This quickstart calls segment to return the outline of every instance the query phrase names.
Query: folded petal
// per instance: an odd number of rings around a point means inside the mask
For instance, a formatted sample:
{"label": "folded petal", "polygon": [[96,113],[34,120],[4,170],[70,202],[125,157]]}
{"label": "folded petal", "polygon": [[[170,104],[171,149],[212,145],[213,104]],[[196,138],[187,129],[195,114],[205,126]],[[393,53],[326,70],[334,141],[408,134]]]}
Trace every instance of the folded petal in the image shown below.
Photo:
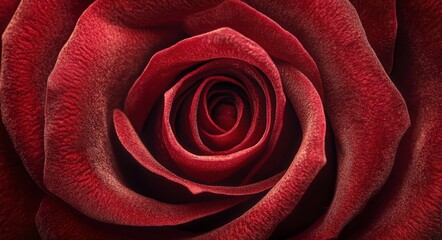
{"label": "folded petal", "polygon": [[301,145],[297,153],[286,172],[278,183],[254,206],[242,215],[231,222],[215,230],[199,236],[199,239],[267,239],[271,234],[280,222],[286,218],[294,208],[304,193],[311,182],[325,163],[325,153],[324,149],[325,135],[325,118],[320,98],[318,93],[311,83],[301,72],[289,65],[281,64],[280,71],[284,89],[287,98],[291,103],[299,119],[303,132],[303,137]]}
{"label": "folded petal", "polygon": [[399,23],[395,65],[393,69],[392,78],[405,98],[410,111],[411,125],[400,145],[392,173],[386,185],[361,214],[344,232],[351,239],[442,239],[442,153],[441,149],[442,137],[442,83],[441,79],[442,63],[440,56],[442,49],[442,4],[438,1],[423,1],[407,0],[398,2],[398,19]]}
{"label": "folded petal", "polygon": [[[39,205],[42,192],[32,180],[26,171],[20,159],[17,155],[15,151],[12,143],[2,122],[0,120],[0,207],[0,239],[39,239],[38,233],[34,221],[35,215]],[[4,31],[20,1],[10,0],[12,1],[2,1],[0,4],[0,35]]]}
{"label": "folded petal", "polygon": [[238,195],[248,195],[261,192],[270,188],[278,181],[281,175],[277,175],[260,182],[252,184],[240,186],[224,186],[208,185],[194,182],[190,180],[183,178],[172,172],[160,164],[149,152],[145,147],[137,135],[134,129],[123,112],[116,110],[114,113],[114,120],[117,133],[123,145],[140,164],[148,170],[169,180],[184,186],[190,191],[195,194],[206,192],[233,196]]}
{"label": "folded petal", "polygon": [[369,42],[383,66],[386,72],[390,74],[393,64],[393,56],[397,30],[396,9],[396,0],[374,0],[370,1],[358,0],[350,0],[350,1],[356,9],[363,26]]}
{"label": "folded petal", "polygon": [[3,47],[0,83],[0,93],[2,118],[17,151],[31,177],[42,187],[44,156],[44,105],[47,79],[55,63],[59,52],[69,37],[79,16],[91,1],[74,1],[58,0],[54,1],[22,1],[3,36]]}
{"label": "folded petal", "polygon": [[338,150],[338,162],[337,185],[334,199],[326,215],[299,238],[316,238],[320,239],[337,237],[342,228],[364,207],[367,202],[380,188],[385,182],[391,170],[399,141],[409,124],[408,113],[403,99],[389,78],[369,44],[357,14],[352,5],[346,1],[334,1],[330,2],[318,1],[303,2],[299,1],[275,1],[271,3],[259,1],[247,1],[253,7],[267,15],[298,38],[308,52],[313,58],[318,66],[323,82],[325,96],[324,101],[325,111],[329,118],[334,131]]}
{"label": "folded petal", "polygon": [[316,64],[308,53],[296,37],[288,32],[267,16],[254,9],[246,4],[239,1],[227,0],[215,7],[209,9],[189,16],[184,19],[184,29],[191,34],[200,34],[224,27],[228,27],[251,39],[262,47],[272,58],[288,62],[299,70],[308,77],[318,91],[321,96],[323,95],[323,87]]}
{"label": "folded petal", "polygon": [[36,219],[39,233],[43,240],[56,240],[60,239],[73,240],[85,240],[108,239],[112,240],[127,239],[166,239],[189,239],[193,234],[166,227],[162,228],[156,227],[155,228],[122,226],[99,222],[95,220],[91,219],[72,208],[72,207],[53,197],[46,196],[42,201]]}
{"label": "folded petal", "polygon": [[97,2],[83,13],[69,41],[60,53],[56,64],[48,81],[46,104],[45,145],[47,151],[44,172],[44,182],[48,190],[89,217],[102,221],[117,224],[143,226],[159,226],[180,224],[218,212],[237,204],[243,199],[224,199],[199,203],[179,204],[169,204],[138,194],[126,186],[116,165],[117,160],[113,151],[112,138],[112,110],[121,107],[125,95],[135,79],[153,53],[177,41],[182,35],[174,28],[150,29],[132,29],[118,22],[114,15],[100,9],[106,6],[107,2]]}

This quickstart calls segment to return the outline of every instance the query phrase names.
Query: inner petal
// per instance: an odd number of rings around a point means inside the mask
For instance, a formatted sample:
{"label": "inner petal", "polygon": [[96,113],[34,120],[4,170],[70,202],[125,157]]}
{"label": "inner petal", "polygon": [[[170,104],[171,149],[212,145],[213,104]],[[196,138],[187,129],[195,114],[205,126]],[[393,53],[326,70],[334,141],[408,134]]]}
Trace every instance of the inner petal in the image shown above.
{"label": "inner petal", "polygon": [[212,107],[211,108],[211,117],[216,124],[224,130],[230,130],[234,125],[237,119],[237,108],[233,101],[228,97],[224,97],[214,100],[210,103]]}
{"label": "inner petal", "polygon": [[[253,124],[259,126],[250,128],[254,121],[258,119],[265,119],[265,111],[251,111],[250,104],[257,105],[253,108],[266,108],[262,106],[263,102],[254,101],[250,102],[251,96],[260,96],[264,99],[264,94],[256,95],[246,77],[236,76],[229,77],[222,75],[215,74],[205,78],[206,74],[216,73],[219,70],[223,70],[230,65],[224,64],[232,61],[220,60],[215,60],[203,65],[194,71],[188,74],[165,94],[165,101],[169,102],[164,106],[166,111],[171,113],[170,126],[176,135],[180,144],[189,151],[198,154],[225,154],[236,151],[231,148],[242,149],[255,145],[262,135],[265,130],[265,125],[261,124]],[[229,102],[235,109],[236,119],[230,120],[233,122],[228,129],[221,128],[213,119],[215,107],[219,107],[217,103],[229,105]],[[167,106],[172,103],[170,107]]]}
{"label": "inner petal", "polygon": [[[249,96],[256,96],[257,89],[251,85],[249,78],[233,70],[230,75],[223,69],[232,68],[232,65],[227,65],[221,64],[226,60],[217,60],[212,62],[218,66],[230,77],[224,76],[209,77],[207,80],[211,79],[214,81],[206,81],[200,85],[193,99],[193,108],[190,112],[190,118],[192,122],[198,125],[192,135],[198,136],[200,142],[206,146],[211,154],[219,154],[232,152],[249,147],[255,144],[264,131],[264,126],[258,127],[253,127],[253,124],[264,111],[254,111],[250,108],[256,109],[260,107],[260,103]],[[232,126],[228,129],[223,129],[215,123],[212,117],[212,111],[219,101],[225,99],[224,101],[233,101],[236,109],[236,120]]]}
{"label": "inner petal", "polygon": [[[234,148],[240,149],[248,146],[252,146],[257,138],[251,137],[247,137],[248,133],[255,135],[264,129],[260,129],[252,126],[257,117],[252,118],[250,106],[250,99],[243,90],[248,87],[228,82],[220,82],[212,85],[208,84],[202,94],[201,100],[203,106],[196,110],[198,114],[197,120],[198,124],[198,134],[205,145],[211,150],[218,153],[225,151],[230,151]],[[224,129],[215,122],[215,111],[220,111],[219,116],[222,121],[226,120],[233,122],[232,126]],[[230,111],[230,116],[227,115],[223,110]],[[220,132],[213,132],[214,128],[220,129]],[[262,111],[254,111],[256,114]],[[232,118],[236,118],[234,122]]]}

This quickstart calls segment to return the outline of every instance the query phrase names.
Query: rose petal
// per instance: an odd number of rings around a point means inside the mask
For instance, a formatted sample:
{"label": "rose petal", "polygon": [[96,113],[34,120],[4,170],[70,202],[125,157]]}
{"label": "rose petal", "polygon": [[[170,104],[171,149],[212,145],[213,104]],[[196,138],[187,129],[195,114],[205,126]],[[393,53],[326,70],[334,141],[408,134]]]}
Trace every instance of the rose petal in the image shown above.
{"label": "rose petal", "polygon": [[442,84],[441,80],[442,64],[440,56],[442,50],[441,39],[442,6],[440,1],[420,1],[408,0],[398,2],[398,16],[399,24],[395,64],[392,77],[401,91],[409,107],[412,124],[401,143],[392,173],[385,186],[353,224],[346,229],[349,237],[355,239],[442,239],[442,154],[441,150],[442,136]]}
{"label": "rose petal", "polygon": [[[41,196],[41,192],[29,176],[26,171],[20,159],[17,155],[10,139],[2,122],[0,120],[0,206],[2,206],[0,209],[0,239],[38,239],[38,235],[34,220]],[[0,4],[0,35],[6,27],[19,3],[19,1],[2,1]]]}
{"label": "rose petal", "polygon": [[357,11],[363,26],[369,42],[371,46],[376,53],[386,72],[390,74],[393,64],[393,56],[396,37],[397,26],[396,13],[396,0],[373,0],[369,1],[361,0],[350,0]]}
{"label": "rose petal", "polygon": [[[244,107],[244,103],[236,92],[231,88],[226,89],[212,90],[210,95],[212,96],[208,97],[210,102],[205,102],[210,105],[207,108],[209,111],[207,116],[209,116],[217,126],[225,131],[232,129],[235,125],[239,123],[237,115],[241,114]],[[220,75],[213,78],[223,78],[222,80],[220,79],[222,82],[232,80],[228,78],[224,78]],[[209,93],[208,90],[204,92],[206,97]],[[224,95],[226,96],[219,96]]]}
{"label": "rose petal", "polygon": [[105,9],[110,5],[109,12],[105,13],[107,15],[111,15],[116,19],[123,22],[126,25],[135,28],[141,28],[161,26],[166,26],[172,24],[179,24],[183,17],[214,6],[220,3],[223,0],[207,0],[203,1],[191,0],[180,0],[176,1],[159,0],[152,2],[148,2],[136,0],[116,0],[109,2],[102,7]]}
{"label": "rose petal", "polygon": [[79,16],[91,1],[68,1],[59,0],[55,1],[22,1],[3,36],[3,54],[0,83],[0,99],[2,103],[2,118],[17,151],[31,177],[42,187],[44,157],[44,144],[43,140],[44,122],[44,108],[46,81],[54,65],[59,52],[71,33]]}
{"label": "rose petal", "polygon": [[238,186],[221,186],[207,185],[193,182],[178,176],[157,162],[154,158],[144,146],[131,125],[127,117],[119,110],[115,110],[114,115],[114,121],[116,130],[120,140],[125,147],[139,163],[147,169],[169,180],[182,185],[189,189],[192,193],[197,194],[204,192],[208,192],[218,194],[229,195],[233,196],[238,195],[248,195],[264,191],[270,188],[278,181],[281,176],[281,174],[274,176],[263,181],[248,185]]}
{"label": "rose petal", "polygon": [[399,141],[409,124],[408,114],[404,102],[399,93],[386,74],[366,39],[363,28],[353,7],[350,3],[344,1],[332,2],[314,1],[309,3],[296,1],[290,2],[283,1],[270,4],[259,1],[248,1],[255,8],[267,15],[293,34],[298,37],[317,64],[324,84],[325,103],[325,110],[329,117],[336,136],[338,151],[338,168],[336,192],[334,199],[325,217],[299,237],[302,239],[311,237],[320,239],[336,237],[345,225],[363,208],[366,203],[380,188],[386,180],[391,170]]}
{"label": "rose petal", "polygon": [[132,227],[109,224],[96,221],[81,214],[70,206],[55,198],[46,196],[41,203],[36,219],[37,224],[40,236],[46,240],[56,240],[60,239],[73,240],[83,240],[108,239],[112,240],[129,239],[188,239],[192,234],[167,227],[159,228],[160,227],[150,228]]}
{"label": "rose petal", "polygon": [[[11,19],[19,3],[19,0],[5,0],[1,2],[0,15],[0,33],[4,33],[3,32]],[[0,47],[0,53],[1,51],[1,45]]]}
{"label": "rose petal", "polygon": [[213,231],[199,236],[199,239],[267,239],[276,227],[293,209],[311,182],[325,163],[324,140],[325,142],[325,119],[320,98],[310,81],[300,72],[296,69],[288,65],[281,65],[280,70],[285,93],[292,104],[301,124],[303,132],[303,138],[301,146],[287,171],[278,183],[255,205],[250,210],[231,222]]}
{"label": "rose petal", "polygon": [[156,226],[173,225],[191,221],[195,219],[216,213],[232,206],[243,200],[242,198],[189,204],[167,204],[138,194],[125,186],[115,166],[116,162],[111,143],[112,123],[112,109],[121,106],[123,99],[136,76],[153,53],[175,42],[181,35],[174,29],[149,30],[131,29],[118,23],[114,15],[100,9],[108,6],[106,2],[97,2],[83,13],[69,41],[60,53],[57,63],[48,81],[45,137],[46,155],[44,180],[48,190],[89,217],[105,222],[128,225],[145,226]]}
{"label": "rose petal", "polygon": [[0,121],[0,209],[0,239],[37,239],[38,235],[34,221],[35,215],[37,211],[42,192],[32,180],[27,173],[15,151],[2,123]]}
{"label": "rose petal", "polygon": [[322,84],[318,70],[315,63],[309,54],[299,42],[297,38],[282,28],[272,20],[249,6],[239,1],[234,1],[228,0],[217,6],[197,14],[191,15],[185,19],[184,24],[186,31],[192,34],[200,34],[224,27],[229,27],[258,43],[271,57],[288,62],[306,75],[310,79],[322,97]]}
{"label": "rose petal", "polygon": [[337,165],[336,162],[336,149],[334,145],[334,136],[329,122],[327,122],[326,127],[325,146],[325,150],[327,162],[321,169],[310,184],[307,190],[306,190],[296,206],[291,212],[277,227],[271,235],[270,239],[286,239],[297,234],[298,234],[306,229],[324,214],[327,210],[331,202],[334,195],[336,180]]}

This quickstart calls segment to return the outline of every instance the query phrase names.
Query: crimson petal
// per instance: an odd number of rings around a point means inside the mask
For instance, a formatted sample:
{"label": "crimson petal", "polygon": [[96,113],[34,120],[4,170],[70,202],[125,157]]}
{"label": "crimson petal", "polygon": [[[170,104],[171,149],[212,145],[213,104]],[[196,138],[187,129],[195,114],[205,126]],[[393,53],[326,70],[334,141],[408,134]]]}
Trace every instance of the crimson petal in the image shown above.
{"label": "crimson petal", "polygon": [[91,1],[71,1],[57,0],[55,1],[22,1],[3,36],[3,53],[0,83],[0,97],[2,104],[2,118],[17,151],[31,177],[42,187],[44,157],[44,113],[46,86],[47,79],[54,65],[60,50],[67,40],[74,27],[79,16]]}
{"label": "crimson petal", "polygon": [[442,63],[440,56],[442,49],[441,40],[442,24],[442,4],[438,1],[423,1],[407,0],[398,2],[398,18],[399,24],[396,54],[397,63],[393,69],[392,77],[403,95],[409,107],[412,125],[401,142],[391,176],[379,195],[370,203],[354,224],[350,225],[347,232],[349,237],[353,239],[442,239],[442,154],[441,150],[442,136],[442,83],[441,79]]}
{"label": "crimson petal", "polygon": [[[156,54],[149,63],[144,73],[137,81],[130,91],[126,101],[126,105],[125,110],[132,115],[131,122],[135,124],[143,122],[146,114],[150,111],[156,98],[154,95],[158,96],[175,80],[174,76],[179,74],[186,64],[182,63],[197,63],[211,58],[232,57],[246,59],[258,66],[266,73],[274,78],[279,79],[278,71],[269,64],[263,64],[271,61],[265,53],[255,44],[230,29],[220,29],[220,30],[195,37],[179,43],[170,48]],[[192,182],[177,176],[159,164],[142,144],[137,135],[134,128],[121,111],[114,111],[114,122],[116,130],[120,140],[125,147],[141,165],[153,172],[158,174],[174,182],[182,184],[194,193],[207,192],[230,195],[246,195],[263,191],[274,185],[281,175],[279,174],[260,182],[254,184],[237,187],[217,186],[211,186]],[[179,49],[185,49],[194,55],[183,55]],[[164,63],[174,66],[175,67],[164,67]],[[211,44],[194,44],[195,42],[202,43],[211,42]],[[143,106],[142,114],[137,106]],[[278,105],[283,105],[283,101],[280,98]],[[161,82],[161,86],[151,84]],[[253,51],[246,51],[248,48],[253,48]],[[174,61],[165,61],[165,59],[174,59]],[[221,48],[216,44],[223,44]],[[251,52],[255,55],[247,55]],[[160,87],[160,89],[154,89],[154,87]],[[169,69],[166,71],[161,71],[164,69]],[[222,49],[221,53],[218,49]]]}
{"label": "crimson petal", "polygon": [[194,182],[178,176],[157,162],[154,158],[144,146],[131,124],[128,118],[119,110],[115,110],[114,115],[114,121],[117,132],[122,143],[125,147],[139,163],[147,169],[171,181],[181,184],[191,191],[192,193],[197,194],[204,192],[208,192],[218,194],[229,195],[233,196],[238,195],[248,195],[264,191],[272,187],[279,179],[283,175],[279,174],[260,182],[248,185],[232,187],[226,186],[221,186],[207,185]]}
{"label": "crimson petal", "polygon": [[101,9],[109,6],[105,1],[95,3],[83,13],[70,39],[61,52],[49,79],[46,105],[45,144],[47,151],[44,172],[44,181],[48,190],[89,217],[105,222],[127,225],[146,226],[156,226],[173,225],[191,221],[195,219],[219,212],[240,202],[242,198],[190,204],[167,204],[138,194],[124,185],[119,173],[114,167],[116,160],[111,146],[112,110],[121,105],[123,99],[136,76],[153,53],[176,41],[181,35],[174,29],[149,30],[131,29],[118,22],[114,15]]}
{"label": "crimson petal", "polygon": [[320,98],[316,90],[311,83],[301,72],[289,65],[281,64],[280,69],[284,90],[294,109],[299,119],[303,132],[303,137],[301,145],[297,153],[287,171],[281,179],[260,201],[244,214],[231,222],[213,231],[199,236],[199,239],[264,239],[268,238],[276,227],[293,209],[311,182],[325,163],[325,118]]}
{"label": "crimson petal", "polygon": [[361,0],[350,0],[357,11],[363,26],[369,42],[371,46],[376,53],[386,72],[390,74],[393,64],[393,55],[396,38],[397,27],[396,12],[396,0],[373,0],[369,1]]}
{"label": "crimson petal", "polygon": [[129,239],[133,240],[140,239],[154,239],[158,240],[165,239],[189,239],[193,234],[166,227],[160,228],[159,227],[149,228],[122,226],[99,222],[89,218],[83,215],[68,205],[53,197],[46,196],[42,201],[36,219],[37,224],[40,236],[46,240],[57,240],[61,239],[68,240],[88,240],[105,239],[114,240]]}
{"label": "crimson petal", "polygon": [[[17,154],[2,122],[0,120],[0,207],[0,239],[39,239],[36,227],[34,221],[35,215],[38,208],[40,198],[42,193],[29,176]],[[2,1],[0,4],[0,35],[6,27],[19,3],[19,1],[11,0],[13,1]]]}
{"label": "crimson petal", "polygon": [[34,221],[35,215],[38,209],[40,199],[41,199],[42,192],[29,176],[16,153],[2,123],[0,121],[0,210],[0,239],[38,239],[38,235]]}
{"label": "crimson petal", "polygon": [[298,69],[310,79],[321,96],[323,95],[323,88],[321,80],[316,64],[308,53],[295,36],[288,32],[268,17],[252,8],[246,4],[238,1],[227,0],[217,6],[193,15],[191,15],[184,19],[184,26],[187,32],[194,34],[200,34],[224,27],[231,28],[254,41],[262,47],[273,58],[285,61]]}
{"label": "crimson petal", "polygon": [[309,3],[296,1],[288,3],[276,2],[272,4],[252,0],[248,2],[254,7],[276,21],[283,27],[298,37],[317,64],[323,81],[325,97],[324,104],[336,137],[338,149],[338,163],[337,184],[334,198],[327,214],[299,238],[335,238],[342,229],[356,214],[360,212],[367,202],[380,188],[385,182],[391,170],[399,141],[409,125],[409,119],[405,103],[398,91],[388,77],[368,42],[357,14],[350,2],[342,1],[331,2],[315,1]]}

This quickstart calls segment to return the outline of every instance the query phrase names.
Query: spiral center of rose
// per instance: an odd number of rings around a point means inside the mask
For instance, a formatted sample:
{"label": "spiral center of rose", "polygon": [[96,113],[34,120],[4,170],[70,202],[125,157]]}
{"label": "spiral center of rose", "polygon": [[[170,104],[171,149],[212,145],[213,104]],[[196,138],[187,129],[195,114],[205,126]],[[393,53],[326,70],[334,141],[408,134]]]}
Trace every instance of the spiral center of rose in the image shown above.
{"label": "spiral center of rose", "polygon": [[216,124],[221,128],[224,130],[228,130],[232,128],[237,118],[237,111],[236,107],[231,101],[223,99],[215,105],[212,109],[211,113],[211,117]]}
{"label": "spiral center of rose", "polygon": [[[254,54],[262,50],[259,46],[230,29],[222,28],[207,35],[202,35],[181,43],[155,55],[129,94],[127,106],[136,128],[142,131],[147,147],[158,162],[182,176],[204,183],[244,184],[268,177],[282,169],[287,158],[277,155],[281,152],[287,152],[287,141],[296,144],[295,139],[285,136],[293,131],[282,132],[287,110],[285,98],[278,70],[270,57],[264,52],[258,55]],[[204,39],[204,56],[191,55],[195,51],[190,49],[202,47],[191,43],[199,38]],[[144,104],[142,112],[138,112],[140,104]]]}

